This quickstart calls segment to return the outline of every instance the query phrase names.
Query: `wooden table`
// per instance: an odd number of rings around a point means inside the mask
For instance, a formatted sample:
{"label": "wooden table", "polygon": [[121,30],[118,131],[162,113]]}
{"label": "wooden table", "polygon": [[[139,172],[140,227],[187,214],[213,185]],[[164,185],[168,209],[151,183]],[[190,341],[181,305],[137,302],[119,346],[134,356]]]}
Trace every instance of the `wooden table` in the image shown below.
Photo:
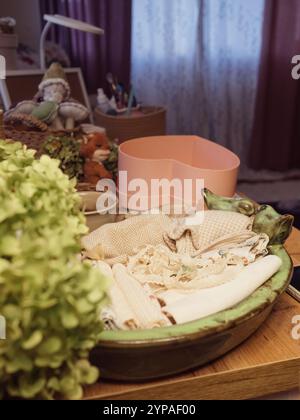
{"label": "wooden table", "polygon": [[[85,399],[128,400],[141,400],[148,399],[159,400],[163,399],[167,400],[236,399],[250,399],[300,388],[300,342],[293,339],[291,334],[293,317],[300,314],[300,304],[289,295],[284,294],[276,306],[271,316],[255,335],[239,347],[220,359],[205,367],[183,375],[164,380],[155,381],[139,384],[123,384],[103,381],[87,389]],[[294,230],[287,244],[287,249],[292,257],[295,265],[300,265],[300,231]],[[291,396],[296,398],[297,390]]]}

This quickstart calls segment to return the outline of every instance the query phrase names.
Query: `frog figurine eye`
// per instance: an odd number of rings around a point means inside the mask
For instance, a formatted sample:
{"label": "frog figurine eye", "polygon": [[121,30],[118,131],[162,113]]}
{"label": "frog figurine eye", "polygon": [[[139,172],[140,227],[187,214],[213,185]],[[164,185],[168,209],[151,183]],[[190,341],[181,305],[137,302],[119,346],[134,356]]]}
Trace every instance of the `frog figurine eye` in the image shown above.
{"label": "frog figurine eye", "polygon": [[267,205],[261,205],[260,207],[259,205],[258,212],[261,212],[267,210],[269,206]]}
{"label": "frog figurine eye", "polygon": [[255,211],[256,211],[255,206],[249,201],[243,200],[242,199],[238,205],[238,208],[240,213],[245,215],[250,216],[254,215]]}

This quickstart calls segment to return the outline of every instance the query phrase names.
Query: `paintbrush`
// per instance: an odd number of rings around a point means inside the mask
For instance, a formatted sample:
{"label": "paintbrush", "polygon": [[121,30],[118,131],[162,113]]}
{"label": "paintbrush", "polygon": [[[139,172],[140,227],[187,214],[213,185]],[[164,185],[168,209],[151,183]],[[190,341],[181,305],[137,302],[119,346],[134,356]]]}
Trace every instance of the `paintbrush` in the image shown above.
{"label": "paintbrush", "polygon": [[133,85],[132,84],[130,91],[128,103],[128,107],[126,115],[131,115],[133,105],[135,94]]}

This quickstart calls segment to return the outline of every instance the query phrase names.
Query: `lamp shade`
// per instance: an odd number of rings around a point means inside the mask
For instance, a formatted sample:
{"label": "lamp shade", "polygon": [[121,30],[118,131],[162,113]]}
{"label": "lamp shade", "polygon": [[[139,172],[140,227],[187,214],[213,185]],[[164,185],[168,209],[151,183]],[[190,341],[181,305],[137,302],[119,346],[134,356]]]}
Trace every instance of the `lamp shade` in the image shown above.
{"label": "lamp shade", "polygon": [[65,16],[54,14],[56,15],[50,15],[46,14],[45,16],[44,14],[44,20],[53,24],[59,25],[68,28],[82,31],[95,34],[98,35],[102,35],[104,34],[104,30],[96,26],[74,19]]}
{"label": "lamp shade", "polygon": [[44,20],[47,22],[42,32],[40,42],[40,65],[42,70],[46,70],[45,49],[45,43],[48,32],[52,24],[54,24],[68,28],[77,30],[89,33],[96,35],[104,35],[104,30],[98,27],[85,22],[84,22],[64,16],[55,14],[55,15],[44,14]]}

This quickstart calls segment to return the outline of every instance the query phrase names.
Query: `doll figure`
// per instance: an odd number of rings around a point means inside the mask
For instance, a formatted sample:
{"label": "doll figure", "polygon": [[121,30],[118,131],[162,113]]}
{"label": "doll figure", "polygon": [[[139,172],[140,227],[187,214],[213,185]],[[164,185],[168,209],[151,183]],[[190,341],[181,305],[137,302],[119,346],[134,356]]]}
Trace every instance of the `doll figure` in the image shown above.
{"label": "doll figure", "polygon": [[80,150],[80,154],[85,160],[85,162],[83,170],[84,174],[85,182],[95,185],[103,178],[112,179],[112,175],[104,166],[103,162],[107,160],[110,154],[110,150],[108,141],[105,135],[100,133],[94,133],[87,136],[81,146]]}

